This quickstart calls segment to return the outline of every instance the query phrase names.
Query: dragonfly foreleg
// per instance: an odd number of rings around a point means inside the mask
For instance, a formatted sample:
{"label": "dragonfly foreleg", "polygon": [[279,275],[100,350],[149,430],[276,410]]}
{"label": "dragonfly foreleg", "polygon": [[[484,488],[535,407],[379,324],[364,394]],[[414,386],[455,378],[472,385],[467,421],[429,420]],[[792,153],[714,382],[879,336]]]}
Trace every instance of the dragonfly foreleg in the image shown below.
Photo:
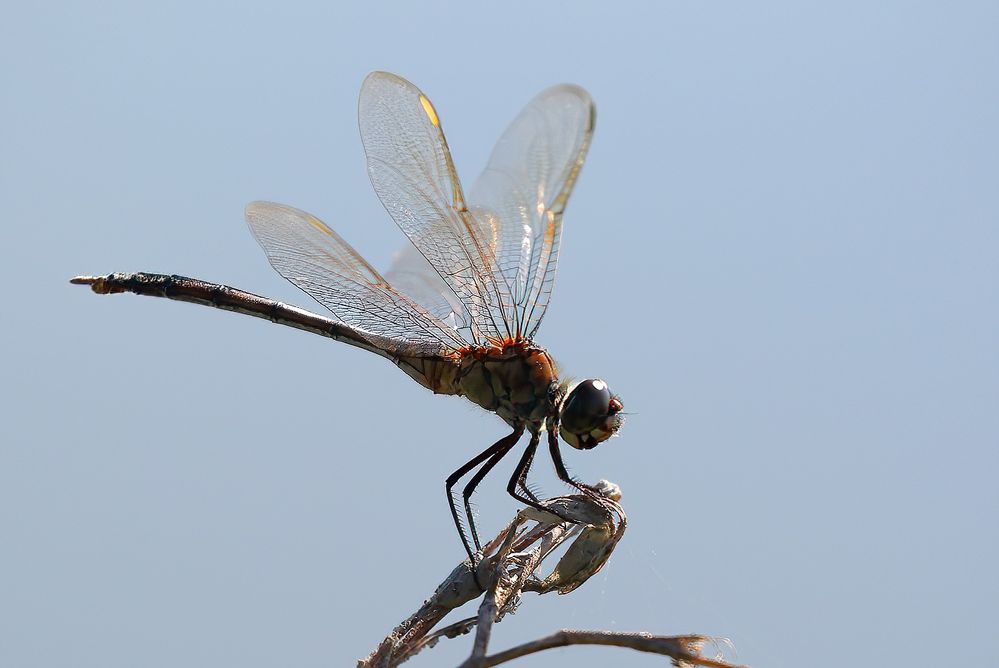
{"label": "dragonfly foreleg", "polygon": [[561,455],[557,433],[553,430],[548,432],[549,449],[556,473],[559,479],[577,489],[585,494],[593,494],[597,493],[593,486],[581,482],[570,475],[566,468]]}

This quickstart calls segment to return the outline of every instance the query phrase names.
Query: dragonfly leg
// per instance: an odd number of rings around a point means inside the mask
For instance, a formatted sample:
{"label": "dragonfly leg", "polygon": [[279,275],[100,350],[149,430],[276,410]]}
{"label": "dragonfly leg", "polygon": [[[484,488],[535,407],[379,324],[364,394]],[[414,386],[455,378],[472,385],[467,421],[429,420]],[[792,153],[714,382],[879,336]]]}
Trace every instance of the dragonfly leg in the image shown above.
{"label": "dragonfly leg", "polygon": [[566,468],[561,455],[557,433],[554,431],[549,431],[548,437],[549,445],[549,449],[558,478],[582,492],[586,494],[594,494],[595,491],[593,487],[579,481],[570,475]]}
{"label": "dragonfly leg", "polygon": [[523,433],[523,427],[515,429],[513,433],[501,439],[453,472],[446,480],[446,492],[454,523],[457,529],[463,545],[473,565],[475,564],[475,553],[472,549],[465,531],[462,525],[457,506],[452,489],[459,480],[470,471],[501,451],[508,451],[519,439]]}
{"label": "dragonfly leg", "polygon": [[529,459],[518,483],[518,487],[527,497],[536,502],[541,502],[535,493],[527,486],[527,473],[531,466],[535,455],[533,450]]}
{"label": "dragonfly leg", "polygon": [[520,502],[543,511],[552,512],[539,502],[533,494],[528,491],[526,495],[518,494],[518,488],[522,488],[539,443],[541,437],[537,434],[532,434],[530,441],[523,455],[517,465],[509,481],[507,488],[508,493]]}
{"label": "dragonfly leg", "polygon": [[462,494],[466,516],[474,545],[477,553],[481,549],[481,545],[475,524],[470,501],[472,495],[476,487],[489,472],[510,450],[515,444],[515,442],[510,442],[504,447],[498,450],[486,461],[469,481],[463,489]]}

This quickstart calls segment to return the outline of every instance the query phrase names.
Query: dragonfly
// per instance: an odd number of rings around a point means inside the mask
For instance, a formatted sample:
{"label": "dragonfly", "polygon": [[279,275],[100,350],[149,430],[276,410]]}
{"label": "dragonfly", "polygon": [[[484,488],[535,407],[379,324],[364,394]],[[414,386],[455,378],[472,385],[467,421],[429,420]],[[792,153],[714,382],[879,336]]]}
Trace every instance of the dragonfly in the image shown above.
{"label": "dragonfly", "polygon": [[[528,433],[528,442],[508,482],[507,492],[521,503],[546,511],[526,477],[544,437],[558,478],[586,494],[598,493],[594,488],[569,474],[559,449],[562,440],[574,449],[589,450],[616,434],[623,422],[623,401],[598,377],[574,383],[562,378],[551,355],[534,341],[553,292],[566,204],[583,165],[594,129],[595,107],[588,93],[577,85],[557,85],[538,94],[508,126],[467,196],[458,178],[438,114],[430,99],[409,81],[388,72],[373,72],[364,79],[359,96],[359,126],[370,181],[386,211],[411,242],[397,255],[387,273],[379,273],[335,231],[309,213],[278,203],[254,202],[246,206],[245,219],[275,271],[329,310],[333,318],[228,286],[180,276],[139,272],[75,277],[70,282],[89,285],[96,294],[131,293],[196,303],[261,318],[350,344],[388,359],[421,385],[437,394],[461,396],[500,417],[512,430],[446,477],[445,489],[453,521],[472,564],[481,550],[470,499],[479,483]],[[455,486],[471,472],[461,491],[464,519],[459,509]]]}

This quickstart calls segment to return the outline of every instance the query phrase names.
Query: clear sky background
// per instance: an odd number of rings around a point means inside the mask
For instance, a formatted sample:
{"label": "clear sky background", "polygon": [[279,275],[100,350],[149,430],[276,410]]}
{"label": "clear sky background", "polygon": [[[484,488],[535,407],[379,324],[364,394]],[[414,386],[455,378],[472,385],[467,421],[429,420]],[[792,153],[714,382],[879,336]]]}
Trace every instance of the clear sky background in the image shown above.
{"label": "clear sky background", "polygon": [[[404,240],[370,190],[356,127],[356,92],[368,71],[385,68],[413,80],[435,101],[464,181],[471,183],[505,125],[537,91],[564,80],[586,86],[599,105],[596,139],[568,210],[557,291],[538,339],[572,376],[604,376],[633,413],[618,438],[590,453],[567,452],[568,466],[585,479],[609,478],[622,486],[631,527],[606,569],[571,596],[531,597],[493,633],[497,651],[562,627],[710,634],[732,638],[739,662],[767,666],[999,664],[999,483],[999,5],[993,2],[499,3],[489,9],[458,3],[61,3],[11,3],[0,26],[0,185],[4,235],[0,449],[0,665],[13,667],[343,666],[368,653],[463,557],[442,493],[444,476],[506,431],[499,419],[460,399],[434,397],[380,358],[317,337],[207,308],[131,296],[99,297],[66,282],[73,274],[136,270],[186,274],[319,308],[271,270],[241,219],[244,204],[255,199],[279,200],[316,213],[382,268]],[[571,648],[520,661],[522,666],[662,666],[656,657],[609,649]],[[516,511],[498,471],[478,496],[483,531],[491,534]],[[455,665],[470,647],[467,638],[443,642],[412,666]],[[536,480],[550,494],[563,492],[541,457]]]}

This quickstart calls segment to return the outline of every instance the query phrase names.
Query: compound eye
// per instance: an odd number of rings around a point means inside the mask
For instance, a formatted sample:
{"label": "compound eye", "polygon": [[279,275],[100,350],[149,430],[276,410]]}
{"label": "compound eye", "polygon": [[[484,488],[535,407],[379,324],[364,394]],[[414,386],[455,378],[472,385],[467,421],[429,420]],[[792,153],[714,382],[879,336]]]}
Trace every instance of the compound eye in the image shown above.
{"label": "compound eye", "polygon": [[600,426],[605,420],[610,412],[612,396],[607,384],[599,379],[591,379],[580,382],[571,392],[565,402],[561,415],[561,425],[563,429],[576,434],[584,434]]}

